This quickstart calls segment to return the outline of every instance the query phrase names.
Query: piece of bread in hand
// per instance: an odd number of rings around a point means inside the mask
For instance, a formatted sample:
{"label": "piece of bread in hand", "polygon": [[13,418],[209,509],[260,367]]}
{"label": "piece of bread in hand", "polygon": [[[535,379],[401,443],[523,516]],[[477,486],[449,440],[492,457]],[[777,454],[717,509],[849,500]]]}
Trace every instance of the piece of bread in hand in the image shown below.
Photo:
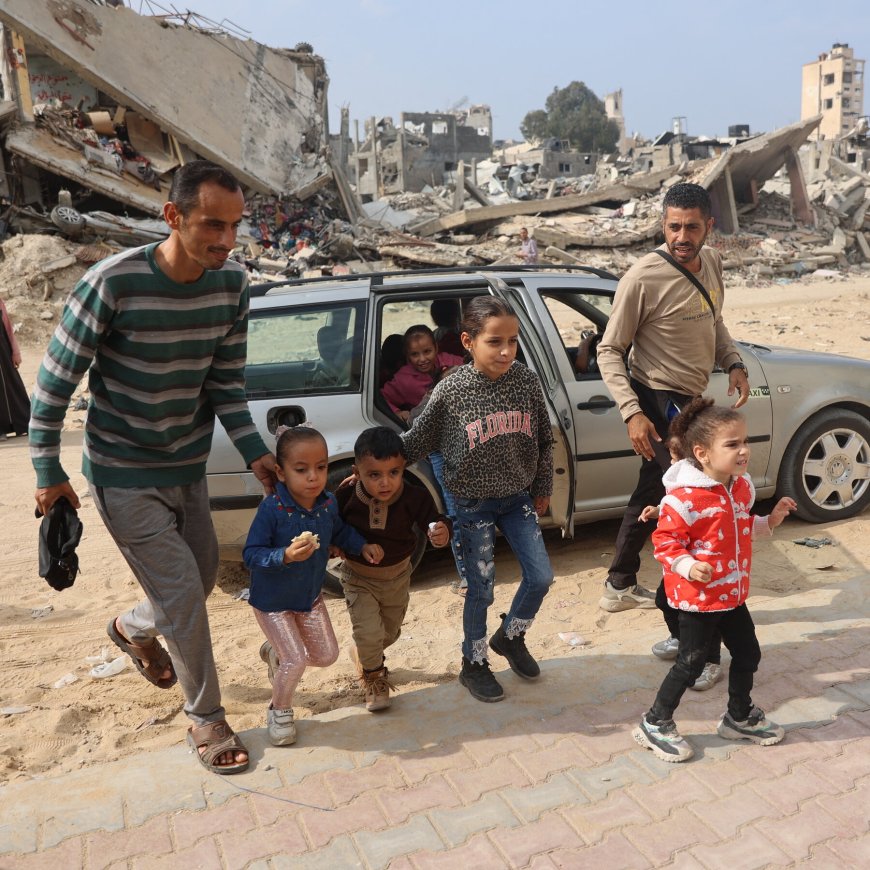
{"label": "piece of bread in hand", "polygon": [[293,538],[291,543],[295,543],[301,541],[306,543],[313,540],[314,545],[314,549],[319,549],[319,536],[307,530],[300,533],[300,534]]}

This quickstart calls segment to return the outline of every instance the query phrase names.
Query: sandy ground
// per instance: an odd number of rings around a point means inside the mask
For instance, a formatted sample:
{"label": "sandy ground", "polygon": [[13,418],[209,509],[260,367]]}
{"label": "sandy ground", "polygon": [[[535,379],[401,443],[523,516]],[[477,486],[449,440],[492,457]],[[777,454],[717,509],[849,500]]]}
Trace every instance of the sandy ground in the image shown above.
{"label": "sandy ground", "polygon": [[[80,473],[72,481],[83,500],[84,537],[79,550],[83,570],[73,588],[56,593],[37,576],[37,522],[33,517],[33,477],[24,440],[12,439],[0,445],[4,481],[0,495],[0,587],[0,782],[66,771],[181,741],[187,724],[178,688],[162,691],[146,683],[131,667],[110,678],[92,679],[87,658],[118,653],[104,633],[110,619],[139,599],[139,588],[98,519]],[[749,286],[730,284],[727,294],[726,319],[735,337],[814,350],[825,350],[870,359],[870,275],[862,278],[812,280]],[[602,642],[628,644],[664,637],[660,615],[654,610],[605,615],[596,605],[618,525],[608,522],[578,527],[574,541],[563,541],[555,531],[546,535],[557,579],[528,638],[537,657],[587,654]],[[870,562],[870,513],[851,520],[817,527],[790,520],[776,539],[757,544],[753,580],[754,595],[761,600],[815,587],[837,587]],[[448,590],[455,571],[447,552],[430,552],[415,577],[409,613],[402,637],[389,652],[388,661],[400,694],[454,679],[458,670],[462,599]],[[265,669],[256,654],[262,638],[246,603],[234,597],[247,585],[243,569],[225,563],[210,605],[212,633],[229,721],[238,730],[262,726],[270,691]],[[362,702],[346,652],[350,632],[344,602],[329,598],[328,605],[343,652],[335,666],[307,671],[296,695],[297,717]],[[517,566],[503,541],[497,551],[498,579],[493,617],[504,610],[518,580]],[[65,467],[78,469],[82,433],[73,430],[63,436]],[[25,345],[23,376],[31,386],[44,345]],[[835,546],[814,550],[792,543],[805,535],[831,537]],[[658,569],[651,557],[645,560],[640,580],[653,588],[658,582]],[[559,633],[579,634],[586,643],[571,650]]]}

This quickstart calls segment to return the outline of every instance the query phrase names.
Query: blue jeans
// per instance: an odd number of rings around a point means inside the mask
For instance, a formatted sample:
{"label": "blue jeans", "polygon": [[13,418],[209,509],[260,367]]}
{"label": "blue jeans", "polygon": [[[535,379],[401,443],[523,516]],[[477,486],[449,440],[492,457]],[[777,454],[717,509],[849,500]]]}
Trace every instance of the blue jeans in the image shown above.
{"label": "blue jeans", "polygon": [[460,534],[456,516],[456,501],[452,492],[447,489],[443,474],[444,464],[444,456],[439,452],[434,452],[428,456],[434,475],[442,491],[446,516],[453,522],[453,530],[450,541],[450,545],[452,550],[457,570],[462,586],[467,586],[464,561],[461,546]]}
{"label": "blue jeans", "polygon": [[553,573],[533,503],[528,493],[523,492],[501,498],[479,499],[456,498],[457,525],[460,533],[468,588],[464,605],[462,653],[469,661],[479,663],[487,658],[486,618],[488,608],[493,601],[495,576],[494,551],[496,529],[500,530],[508,542],[521,566],[522,577],[503,624],[509,637],[526,630],[532,623],[553,580]]}

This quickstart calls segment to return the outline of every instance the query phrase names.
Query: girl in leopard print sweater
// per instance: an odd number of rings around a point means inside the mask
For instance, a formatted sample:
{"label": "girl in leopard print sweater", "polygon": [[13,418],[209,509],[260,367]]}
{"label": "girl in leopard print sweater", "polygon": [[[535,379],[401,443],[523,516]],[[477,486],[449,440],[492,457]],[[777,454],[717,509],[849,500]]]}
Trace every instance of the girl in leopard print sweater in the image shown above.
{"label": "girl in leopard print sweater", "polygon": [[459,680],[478,701],[499,701],[505,696],[487,661],[486,611],[494,599],[495,568],[493,559],[496,528],[504,535],[521,565],[523,575],[510,608],[487,646],[506,658],[512,670],[524,679],[537,679],[541,670],[525,646],[525,637],[552,582],[553,574],[537,519],[547,510],[552,489],[553,438],[543,391],[536,375],[516,359],[520,322],[509,305],[496,297],[483,296],[472,299],[465,309],[461,339],[472,360],[436,386],[425,409],[403,440],[409,463],[438,450],[445,456],[445,483],[456,499],[457,524],[468,583],[463,616],[462,667]]}

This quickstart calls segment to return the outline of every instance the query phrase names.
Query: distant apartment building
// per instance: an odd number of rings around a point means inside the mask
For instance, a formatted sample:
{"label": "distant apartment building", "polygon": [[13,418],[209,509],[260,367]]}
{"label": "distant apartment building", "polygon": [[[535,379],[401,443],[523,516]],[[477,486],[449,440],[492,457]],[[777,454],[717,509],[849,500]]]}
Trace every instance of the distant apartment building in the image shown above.
{"label": "distant apartment building", "polygon": [[801,120],[822,114],[822,120],[817,130],[817,138],[834,139],[851,130],[863,115],[864,85],[864,60],[855,59],[853,49],[846,43],[835,43],[830,51],[820,54],[818,60],[803,65],[802,81]]}

